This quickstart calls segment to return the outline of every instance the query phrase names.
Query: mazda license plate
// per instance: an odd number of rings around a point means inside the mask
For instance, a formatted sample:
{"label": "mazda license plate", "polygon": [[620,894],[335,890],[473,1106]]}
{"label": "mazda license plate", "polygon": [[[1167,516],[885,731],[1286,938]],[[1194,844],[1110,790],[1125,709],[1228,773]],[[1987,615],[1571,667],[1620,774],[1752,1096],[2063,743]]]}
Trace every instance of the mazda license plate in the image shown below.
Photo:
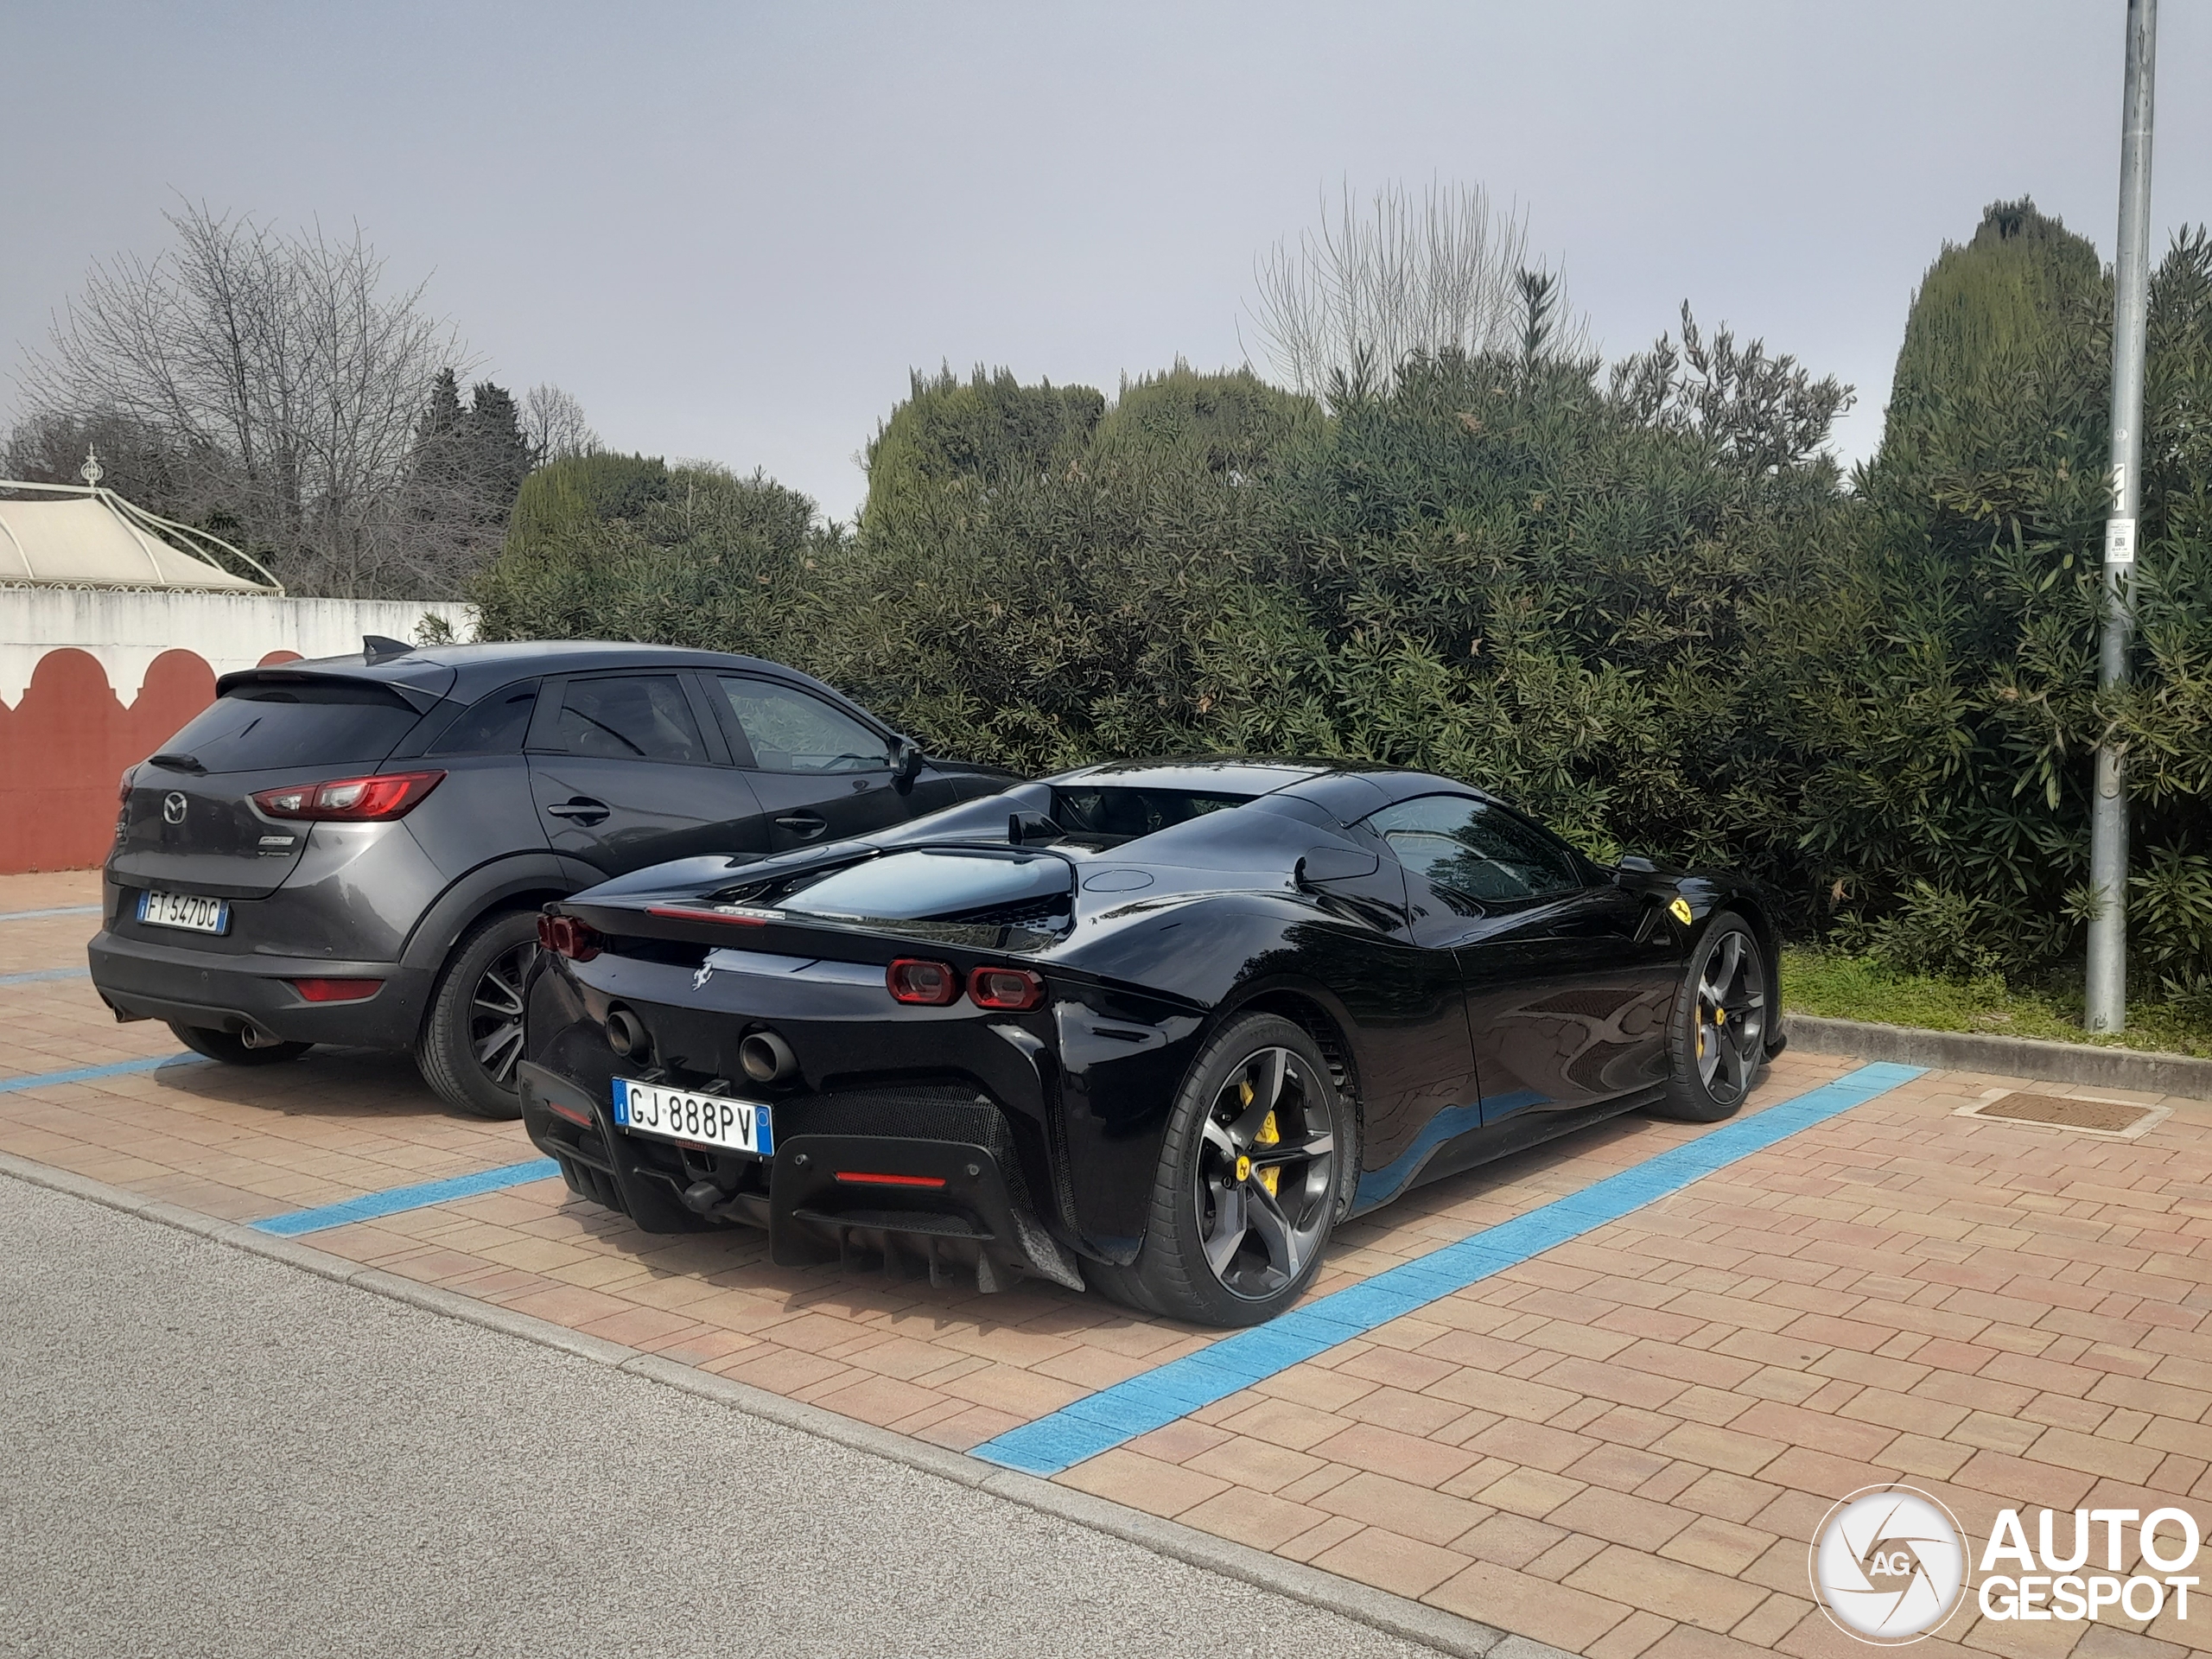
{"label": "mazda license plate", "polygon": [[217,935],[226,933],[229,917],[227,902],[213,898],[166,892],[145,891],[139,895],[137,916],[140,924]]}
{"label": "mazda license plate", "polygon": [[613,1084],[613,1112],[617,1125],[632,1133],[739,1151],[766,1158],[773,1155],[771,1109],[764,1103],[699,1094],[617,1077]]}

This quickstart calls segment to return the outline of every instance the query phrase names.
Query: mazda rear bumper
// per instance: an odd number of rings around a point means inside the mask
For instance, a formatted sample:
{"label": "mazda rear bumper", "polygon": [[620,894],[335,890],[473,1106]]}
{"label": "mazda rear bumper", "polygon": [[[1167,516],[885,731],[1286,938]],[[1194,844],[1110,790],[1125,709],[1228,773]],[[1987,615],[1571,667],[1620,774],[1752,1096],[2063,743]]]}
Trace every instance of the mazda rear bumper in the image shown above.
{"label": "mazda rear bumper", "polygon": [[[93,938],[87,950],[94,987],[120,1020],[149,1019],[235,1033],[251,1031],[264,1039],[405,1050],[413,1046],[435,979],[433,972],[391,963],[251,956],[218,956],[203,950],[122,938],[105,930]],[[382,982],[373,995],[348,1002],[310,1002],[296,987],[296,980],[369,978]]]}

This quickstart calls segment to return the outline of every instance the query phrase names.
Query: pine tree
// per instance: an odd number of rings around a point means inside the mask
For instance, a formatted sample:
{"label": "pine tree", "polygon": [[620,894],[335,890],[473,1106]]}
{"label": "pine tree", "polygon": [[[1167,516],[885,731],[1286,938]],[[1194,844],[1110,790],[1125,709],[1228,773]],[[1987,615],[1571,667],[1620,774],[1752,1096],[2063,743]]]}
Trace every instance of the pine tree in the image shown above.
{"label": "pine tree", "polygon": [[504,524],[531,465],[531,448],[522,431],[516,401],[506,391],[488,381],[473,387],[470,407],[461,428],[470,477],[479,497],[478,516],[484,524]]}

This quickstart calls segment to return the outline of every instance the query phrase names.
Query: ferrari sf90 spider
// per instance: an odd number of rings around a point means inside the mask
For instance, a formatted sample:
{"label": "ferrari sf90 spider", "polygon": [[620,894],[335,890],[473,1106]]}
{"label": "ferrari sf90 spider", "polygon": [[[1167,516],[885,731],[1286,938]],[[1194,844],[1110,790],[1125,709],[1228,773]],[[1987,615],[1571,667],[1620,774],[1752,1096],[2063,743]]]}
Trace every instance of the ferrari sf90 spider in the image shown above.
{"label": "ferrari sf90 spider", "polygon": [[743,1224],[765,1228],[779,1263],[862,1257],[997,1287],[1022,1274],[1098,1290],[1138,1308],[1205,1325],[1252,1325],[1287,1306],[1313,1279],[1334,1226],[1422,1183],[1631,1109],[1706,1122],[1735,1112],[1780,1042],[1773,910],[1748,880],[1665,874],[1640,858],[1605,869],[1499,800],[1440,776],[1326,764],[1225,760],[1097,766],[975,800],[878,834],[752,862],[697,857],[638,872],[545,907],[519,1077],[526,1127],[576,1191],[658,1232]]}

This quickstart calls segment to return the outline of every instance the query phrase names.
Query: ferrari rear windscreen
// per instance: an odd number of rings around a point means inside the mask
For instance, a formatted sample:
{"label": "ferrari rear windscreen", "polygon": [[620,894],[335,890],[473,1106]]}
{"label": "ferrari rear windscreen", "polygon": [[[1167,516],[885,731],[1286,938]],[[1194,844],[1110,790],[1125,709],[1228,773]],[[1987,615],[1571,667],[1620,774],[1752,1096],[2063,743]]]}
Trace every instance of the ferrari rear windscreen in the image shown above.
{"label": "ferrari rear windscreen", "polygon": [[1242,806],[1255,796],[1127,786],[1077,785],[1052,787],[1052,820],[1070,836],[1118,842],[1140,838],[1214,812]]}
{"label": "ferrari rear windscreen", "polygon": [[1066,908],[1073,876],[1065,859],[1051,855],[931,849],[896,853],[839,869],[782,898],[781,907],[790,913],[840,919],[1027,920],[1032,914]]}

